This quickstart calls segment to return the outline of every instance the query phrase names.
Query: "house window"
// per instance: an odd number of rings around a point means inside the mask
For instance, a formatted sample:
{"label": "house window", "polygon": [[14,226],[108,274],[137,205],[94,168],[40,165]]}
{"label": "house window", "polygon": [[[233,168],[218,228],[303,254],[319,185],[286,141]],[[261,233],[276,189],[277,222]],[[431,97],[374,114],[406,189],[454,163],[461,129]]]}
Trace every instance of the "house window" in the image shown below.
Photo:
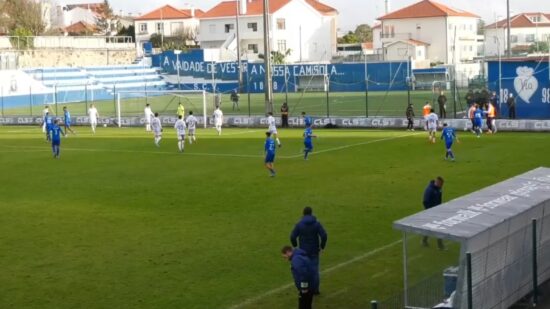
{"label": "house window", "polygon": [[254,23],[248,23],[247,26],[249,30],[250,28],[253,32],[257,32],[258,30],[258,25],[255,21]]}
{"label": "house window", "polygon": [[518,36],[516,35],[511,35],[511,43],[517,43],[518,41]]}
{"label": "house window", "polygon": [[419,49],[417,55],[419,56],[417,57],[422,57],[422,50]]}
{"label": "house window", "polygon": [[537,16],[531,16],[530,19],[533,23],[540,23],[541,21],[541,16],[539,15],[535,15]]}
{"label": "house window", "polygon": [[395,36],[395,32],[393,24],[388,26],[384,26],[384,37],[389,38],[393,38]]}
{"label": "house window", "polygon": [[214,24],[210,24],[209,27],[209,33],[212,34],[216,33],[216,25]]}
{"label": "house window", "polygon": [[147,23],[140,23],[139,25],[139,29],[140,33],[147,33],[148,29],[147,31]]}
{"label": "house window", "polygon": [[535,34],[527,34],[526,37],[526,42],[535,42]]}
{"label": "house window", "polygon": [[171,35],[180,34],[182,34],[183,30],[183,22],[172,22],[170,26],[171,30]]}
{"label": "house window", "polygon": [[277,29],[280,30],[285,30],[286,28],[286,20],[281,18],[280,18],[276,20],[277,24]]}
{"label": "house window", "polygon": [[164,31],[163,23],[156,23],[156,29],[157,33],[163,33]]}
{"label": "house window", "polygon": [[235,25],[233,24],[225,24],[225,33],[229,33],[230,31],[234,30]]}
{"label": "house window", "polygon": [[248,44],[248,48],[246,48],[250,51],[254,51],[252,52],[256,54],[258,53],[258,44]]}
{"label": "house window", "polygon": [[469,51],[472,52],[473,52],[473,46],[469,46]]}
{"label": "house window", "polygon": [[277,42],[278,50],[279,52],[284,53],[285,53],[287,49],[287,45],[286,40],[278,40]]}

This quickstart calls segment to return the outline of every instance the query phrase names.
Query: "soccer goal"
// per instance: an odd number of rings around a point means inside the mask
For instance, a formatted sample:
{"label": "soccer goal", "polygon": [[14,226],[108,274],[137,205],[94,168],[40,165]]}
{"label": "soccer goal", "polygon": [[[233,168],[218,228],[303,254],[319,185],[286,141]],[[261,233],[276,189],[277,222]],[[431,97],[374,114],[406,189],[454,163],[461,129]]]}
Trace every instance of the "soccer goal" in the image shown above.
{"label": "soccer goal", "polygon": [[192,110],[197,118],[202,117],[205,129],[207,125],[207,115],[213,113],[213,108],[206,103],[213,100],[207,101],[211,95],[205,91],[184,90],[142,91],[128,90],[126,91],[118,91],[116,94],[116,114],[118,126],[122,127],[122,117],[129,117],[144,116],[144,108],[148,103],[154,113],[158,112],[160,116],[176,116],[181,103],[184,107],[186,116]]}

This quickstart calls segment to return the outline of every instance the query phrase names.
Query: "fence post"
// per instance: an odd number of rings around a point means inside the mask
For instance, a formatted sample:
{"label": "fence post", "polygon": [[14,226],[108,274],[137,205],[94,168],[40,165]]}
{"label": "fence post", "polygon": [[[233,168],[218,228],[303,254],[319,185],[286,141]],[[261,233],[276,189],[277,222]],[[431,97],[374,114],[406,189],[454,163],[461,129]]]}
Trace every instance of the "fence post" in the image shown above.
{"label": "fence post", "polygon": [[326,91],[326,96],[327,114],[327,118],[330,118],[330,111],[329,102],[330,82],[330,78],[327,74],[325,77],[326,79],[325,83]]}
{"label": "fence post", "polygon": [[468,309],[473,309],[473,297],[472,276],[472,260],[471,253],[467,253],[466,255],[467,263],[467,295]]}
{"label": "fence post", "polygon": [[369,104],[368,87],[368,78],[366,78],[365,81],[366,90],[365,93],[365,102],[366,114],[367,119],[369,115],[369,107],[368,109]]}
{"label": "fence post", "polygon": [[4,115],[4,101],[3,90],[3,86],[0,86],[0,91],[1,107],[1,114],[3,118]]}
{"label": "fence post", "polygon": [[533,274],[533,306],[536,306],[538,302],[538,278],[537,251],[537,221],[536,219],[532,219],[532,241],[533,253],[532,251],[533,256],[532,260]]}
{"label": "fence post", "polygon": [[85,87],[85,110],[84,115],[88,114],[87,113],[88,107],[88,84],[86,84]]}
{"label": "fence post", "polygon": [[55,84],[54,87],[55,108],[55,113],[57,117],[58,114],[58,103],[57,88],[57,84]]}
{"label": "fence post", "polygon": [[30,115],[33,116],[33,111],[32,107],[33,103],[32,86],[29,86],[29,99]]}
{"label": "fence post", "polygon": [[376,300],[372,300],[374,301],[371,301],[371,309],[378,309],[378,302]]}

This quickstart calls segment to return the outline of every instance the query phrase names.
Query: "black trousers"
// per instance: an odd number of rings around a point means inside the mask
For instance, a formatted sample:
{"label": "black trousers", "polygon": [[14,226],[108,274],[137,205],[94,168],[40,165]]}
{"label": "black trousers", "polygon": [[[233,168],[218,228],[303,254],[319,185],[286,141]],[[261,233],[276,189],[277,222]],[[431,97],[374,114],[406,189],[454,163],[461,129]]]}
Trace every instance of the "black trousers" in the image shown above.
{"label": "black trousers", "polygon": [[443,104],[439,103],[439,113],[441,118],[446,118],[447,116],[446,111],[445,104]]}
{"label": "black trousers", "polygon": [[414,127],[414,122],[412,118],[407,118],[408,122],[407,129],[413,129]]}
{"label": "black trousers", "polygon": [[515,119],[516,117],[516,111],[515,106],[511,106],[513,107],[509,107],[509,119]]}
{"label": "black trousers", "polygon": [[312,290],[308,290],[308,292],[306,293],[299,292],[299,309],[312,309],[313,297],[313,292]]}
{"label": "black trousers", "polygon": [[288,115],[283,115],[281,116],[282,120],[282,126],[283,128],[287,128],[289,127],[288,120]]}

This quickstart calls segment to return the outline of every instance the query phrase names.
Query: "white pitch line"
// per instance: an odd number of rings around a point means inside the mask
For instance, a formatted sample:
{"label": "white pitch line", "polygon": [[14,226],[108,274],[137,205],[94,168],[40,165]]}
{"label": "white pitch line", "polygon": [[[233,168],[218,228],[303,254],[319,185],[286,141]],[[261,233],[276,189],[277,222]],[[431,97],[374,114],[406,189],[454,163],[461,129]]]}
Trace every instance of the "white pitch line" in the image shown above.
{"label": "white pitch line", "polygon": [[[335,265],[324,270],[319,273],[323,274],[327,274],[339,269],[347,266],[356,262],[360,261],[373,255],[390,248],[398,244],[402,243],[402,240],[398,240],[386,245],[367,252],[363,254],[341,263]],[[238,304],[229,307],[229,309],[237,309],[254,303],[264,298],[274,294],[278,293],[294,286],[294,283],[290,283],[285,285],[284,285],[268,291],[257,296],[249,298]]]}
{"label": "white pitch line", "polygon": [[[398,139],[405,137],[407,137],[417,135],[422,133],[413,133],[411,134],[407,134],[391,137],[386,138],[367,141],[359,143],[352,144],[336,147],[326,149],[310,153],[310,155],[317,155],[323,153],[331,152],[346,149],[353,147],[361,146],[374,143]],[[303,156],[303,154],[299,154],[301,155],[286,156],[282,156],[282,158],[292,159],[293,158],[298,158]]]}

